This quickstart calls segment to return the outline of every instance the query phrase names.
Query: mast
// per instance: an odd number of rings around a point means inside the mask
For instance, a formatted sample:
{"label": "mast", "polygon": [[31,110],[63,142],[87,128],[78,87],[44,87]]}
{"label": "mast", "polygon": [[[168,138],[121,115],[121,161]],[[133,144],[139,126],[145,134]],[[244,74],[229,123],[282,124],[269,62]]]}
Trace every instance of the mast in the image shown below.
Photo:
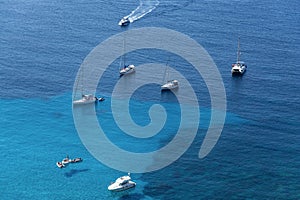
{"label": "mast", "polygon": [[123,49],[122,54],[120,59],[120,63],[119,70],[120,70],[124,67],[123,63],[124,65],[123,61],[124,57],[124,53],[125,49],[124,51],[125,47],[125,42],[123,39],[123,47],[122,51]]}
{"label": "mast", "polygon": [[237,63],[241,62],[240,61],[240,36],[238,39],[238,44],[237,57]]}
{"label": "mast", "polygon": [[125,39],[125,35],[124,33],[123,47],[123,65],[124,67],[126,62],[125,59],[126,59],[125,52],[125,44],[126,46],[125,41],[126,43]]}
{"label": "mast", "polygon": [[170,58],[170,56],[167,61],[165,70],[163,79],[163,83],[164,85],[167,81],[168,83],[169,75],[168,69],[168,65]]}
{"label": "mast", "polygon": [[165,84],[166,80],[165,82],[166,79],[167,69],[168,66],[166,64],[165,73],[164,71],[163,82],[162,80],[163,83],[161,84]]}
{"label": "mast", "polygon": [[83,77],[82,79],[83,75],[83,67],[81,67],[79,72],[78,74],[78,78],[77,78],[75,91],[73,97],[73,99],[77,98],[77,95],[79,84],[80,86],[81,95],[83,95]]}
{"label": "mast", "polygon": [[124,63],[121,64],[121,68],[125,67],[126,62],[126,58],[125,54],[126,50],[126,36],[124,32],[123,46],[123,48],[122,61],[120,61]]}
{"label": "mast", "polygon": [[123,41],[123,45],[122,54],[120,60],[120,65],[119,70],[123,69],[125,66],[125,57],[126,59],[125,54],[125,33],[124,36]]}
{"label": "mast", "polygon": [[84,93],[83,88],[84,82],[83,84],[84,78],[84,69],[83,71],[84,67],[83,65],[82,69],[81,78],[80,76],[81,80],[81,89],[80,87],[81,91],[81,97]]}

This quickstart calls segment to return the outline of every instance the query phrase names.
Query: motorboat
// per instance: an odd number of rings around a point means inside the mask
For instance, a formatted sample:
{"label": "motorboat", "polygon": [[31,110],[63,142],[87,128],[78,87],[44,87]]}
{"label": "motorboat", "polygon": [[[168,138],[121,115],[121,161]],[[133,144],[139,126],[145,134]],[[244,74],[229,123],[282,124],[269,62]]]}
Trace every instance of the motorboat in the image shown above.
{"label": "motorboat", "polygon": [[118,25],[121,26],[125,26],[129,25],[130,21],[128,17],[124,17],[119,21]]}
{"label": "motorboat", "polygon": [[132,188],[136,186],[136,183],[132,181],[131,180],[130,174],[129,172],[127,176],[125,176],[119,177],[115,182],[108,186],[108,190],[113,191],[121,191],[126,190]]}
{"label": "motorboat", "polygon": [[56,162],[57,167],[62,168],[66,166],[61,162]]}
{"label": "motorboat", "polygon": [[90,94],[83,94],[81,99],[80,99],[73,101],[74,106],[75,105],[84,104],[88,104],[96,102],[97,99],[94,95]]}
{"label": "motorboat", "polygon": [[240,61],[240,54],[241,56],[240,47],[240,38],[238,41],[237,61],[236,62],[232,64],[232,66],[231,71],[232,75],[243,75],[247,68],[247,65],[244,63],[246,62]]}
{"label": "motorboat", "polygon": [[169,80],[169,82],[168,80],[166,84],[165,82],[165,84],[161,86],[161,90],[171,90],[179,87],[179,82],[176,80]]}
{"label": "motorboat", "polygon": [[135,66],[131,64],[131,65],[124,66],[120,71],[120,75],[130,74],[131,73],[135,71]]}

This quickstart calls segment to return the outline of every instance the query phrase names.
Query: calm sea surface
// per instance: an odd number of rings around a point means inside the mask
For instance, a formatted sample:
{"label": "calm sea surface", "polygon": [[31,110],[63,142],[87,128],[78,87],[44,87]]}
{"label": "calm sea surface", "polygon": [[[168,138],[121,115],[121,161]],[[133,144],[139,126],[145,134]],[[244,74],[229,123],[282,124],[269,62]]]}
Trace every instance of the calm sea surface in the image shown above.
{"label": "calm sea surface", "polygon": [[[300,58],[300,13],[299,2],[295,0],[283,1],[212,0],[196,1],[191,0],[131,1],[110,1],[7,0],[1,0],[0,18],[0,135],[1,145],[0,199],[300,199],[300,72],[299,68]],[[174,163],[158,171],[131,175],[137,184],[137,188],[116,194],[108,191],[107,186],[124,172],[110,168],[93,157],[81,142],[74,124],[72,112],[72,94],[75,77],[82,62],[92,49],[108,38],[116,34],[142,27],[158,27],[171,29],[185,34],[203,46],[212,57],[219,70],[223,80],[227,98],[227,110],[226,121],[219,141],[207,157],[199,160],[198,153],[210,120],[210,96],[204,80],[192,70],[188,63],[181,58],[164,51],[154,50],[143,50],[130,53],[126,56],[127,60],[138,66],[144,63],[165,63],[169,60],[169,64],[182,73],[195,89],[201,109],[201,117],[198,133],[189,149]],[[130,111],[133,120],[139,125],[144,126],[151,122],[147,112],[152,105],[159,103],[165,107],[168,114],[167,126],[156,137],[145,139],[135,138],[111,134],[107,136],[121,148],[134,152],[149,152],[165,146],[174,136],[180,122],[180,109],[175,95],[168,93],[161,94],[158,85],[150,84],[140,88],[132,95]],[[97,90],[97,96],[104,96],[107,100],[97,104],[95,108],[99,122],[107,132],[120,133],[112,116],[111,103],[113,87],[119,79],[118,74],[119,60],[116,60],[104,74]],[[238,36],[241,40],[242,58],[249,67],[243,77],[232,77],[230,71],[231,63],[235,62]],[[82,157],[85,161],[60,169],[54,163],[64,158],[67,154],[71,157]],[[119,28],[118,21],[124,16],[129,15],[135,21],[126,28]],[[129,78],[139,79],[137,66],[137,72]]]}

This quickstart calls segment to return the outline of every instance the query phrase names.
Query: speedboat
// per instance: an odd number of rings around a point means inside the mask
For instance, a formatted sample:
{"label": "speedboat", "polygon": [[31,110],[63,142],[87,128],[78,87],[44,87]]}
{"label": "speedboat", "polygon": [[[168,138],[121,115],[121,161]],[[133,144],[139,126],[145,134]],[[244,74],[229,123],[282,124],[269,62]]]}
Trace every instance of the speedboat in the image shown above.
{"label": "speedboat", "polygon": [[135,71],[135,66],[131,64],[132,65],[124,66],[123,70],[122,68],[119,73],[120,73],[120,75],[130,74],[131,73]]}
{"label": "speedboat", "polygon": [[243,75],[247,68],[247,66],[244,62],[240,61],[240,54],[241,56],[240,47],[240,39],[238,39],[238,47],[237,56],[237,60],[234,64],[233,62],[231,70],[232,75]]}
{"label": "speedboat", "polygon": [[130,22],[130,21],[128,17],[124,17],[119,21],[118,25],[123,26],[127,26]]}
{"label": "speedboat", "polygon": [[92,94],[88,94],[86,95],[82,95],[82,98],[78,100],[73,101],[74,106],[75,105],[84,104],[88,104],[96,102],[97,98],[93,95]]}
{"label": "speedboat", "polygon": [[232,75],[241,75],[246,71],[247,67],[247,66],[244,62],[240,61],[237,62],[233,64],[232,63],[232,67],[231,71]]}
{"label": "speedboat", "polygon": [[170,80],[169,82],[168,80],[166,84],[165,82],[165,84],[161,86],[161,90],[171,90],[179,87],[179,84],[177,80]]}
{"label": "speedboat", "polygon": [[121,191],[126,190],[130,188],[132,188],[136,186],[136,183],[132,181],[131,180],[130,174],[129,172],[127,176],[125,176],[119,177],[115,182],[108,186],[108,190],[113,191]]}

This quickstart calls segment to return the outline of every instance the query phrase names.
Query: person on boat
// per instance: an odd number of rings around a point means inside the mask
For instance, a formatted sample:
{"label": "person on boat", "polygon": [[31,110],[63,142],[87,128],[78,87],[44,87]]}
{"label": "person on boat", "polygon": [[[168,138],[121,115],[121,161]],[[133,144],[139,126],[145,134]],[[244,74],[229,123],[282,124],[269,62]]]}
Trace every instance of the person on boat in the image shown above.
{"label": "person on boat", "polygon": [[69,162],[70,160],[68,155],[67,154],[66,158],[63,159],[63,162]]}

